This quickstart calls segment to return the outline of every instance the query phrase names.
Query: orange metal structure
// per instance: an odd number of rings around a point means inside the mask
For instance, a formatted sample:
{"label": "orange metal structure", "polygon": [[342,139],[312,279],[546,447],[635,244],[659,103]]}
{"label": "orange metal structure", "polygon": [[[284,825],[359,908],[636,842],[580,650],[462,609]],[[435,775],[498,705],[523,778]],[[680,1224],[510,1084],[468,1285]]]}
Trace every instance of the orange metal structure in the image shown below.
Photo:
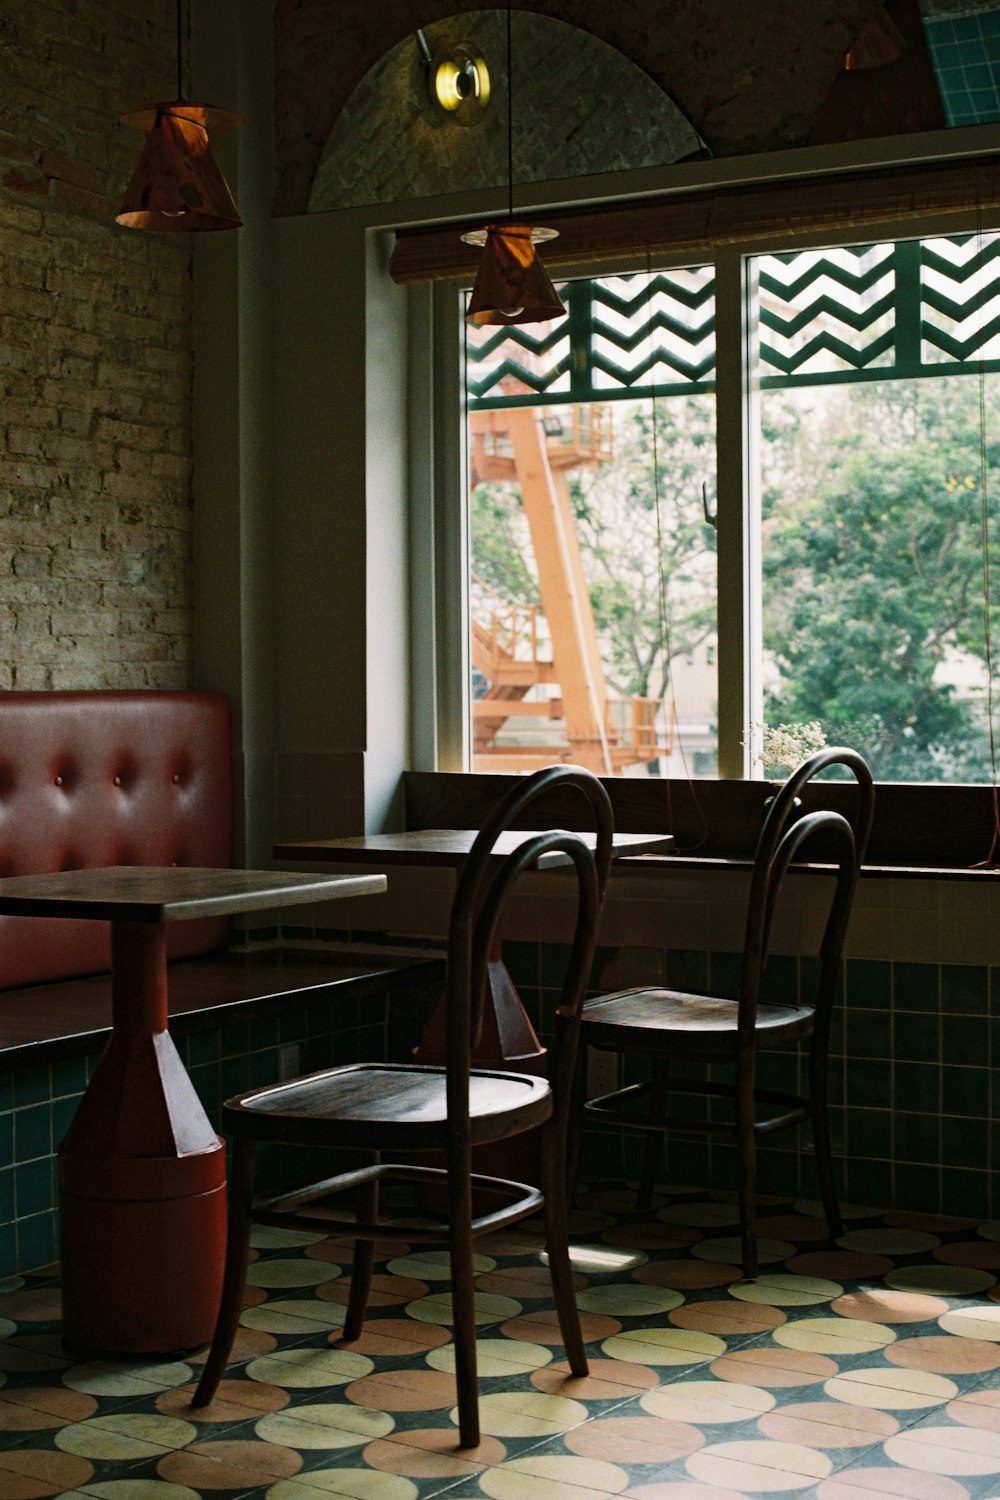
{"label": "orange metal structure", "polygon": [[[612,774],[627,765],[646,763],[669,751],[670,745],[657,735],[656,720],[662,701],[649,698],[613,699],[608,695],[567,481],[568,471],[607,462],[612,453],[606,407],[592,405],[560,408],[557,422],[547,422],[548,409],[523,407],[473,413],[470,417],[470,483],[505,480],[517,483],[534,551],[543,613],[551,643],[551,656],[545,656],[536,606],[498,600],[472,620],[471,661],[488,686],[473,703],[473,768],[529,771],[560,760],[571,761],[600,774]],[[564,721],[564,743],[516,746],[497,743],[496,737],[510,717],[528,715]],[[561,695],[525,701],[529,690],[539,685],[558,685]]]}

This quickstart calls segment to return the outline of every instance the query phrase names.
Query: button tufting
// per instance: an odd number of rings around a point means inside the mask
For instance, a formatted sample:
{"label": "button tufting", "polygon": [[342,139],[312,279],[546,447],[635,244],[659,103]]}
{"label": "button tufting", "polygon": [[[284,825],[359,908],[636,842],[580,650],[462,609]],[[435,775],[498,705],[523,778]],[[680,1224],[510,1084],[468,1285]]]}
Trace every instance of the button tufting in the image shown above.
{"label": "button tufting", "polygon": [[175,772],[172,776],[172,783],[175,785],[179,785],[181,779],[179,773]]}
{"label": "button tufting", "polygon": [[113,778],[113,782],[114,786],[119,787],[122,785],[122,777],[117,774]]}
{"label": "button tufting", "polygon": [[64,778],[61,774],[57,774],[55,778],[54,784],[58,787],[62,787],[64,784]]}

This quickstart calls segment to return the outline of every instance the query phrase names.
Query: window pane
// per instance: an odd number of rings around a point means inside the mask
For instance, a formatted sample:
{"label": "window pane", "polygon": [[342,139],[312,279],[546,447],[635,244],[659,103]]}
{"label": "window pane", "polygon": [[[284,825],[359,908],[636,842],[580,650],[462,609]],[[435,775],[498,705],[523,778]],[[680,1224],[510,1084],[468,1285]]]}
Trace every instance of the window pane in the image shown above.
{"label": "window pane", "polygon": [[606,774],[714,774],[717,761],[715,647],[716,618],[715,535],[703,512],[715,493],[714,304],[710,267],[562,285],[570,316],[551,325],[468,330],[468,429],[471,558],[472,764],[475,769],[524,769],[569,759]]}
{"label": "window pane", "polygon": [[[1000,377],[995,368],[993,285],[997,267],[995,237],[977,243],[965,239],[867,248],[868,265],[894,266],[893,308],[878,304],[880,289],[872,281],[865,306],[828,279],[821,299],[814,294],[832,256],[816,251],[776,300],[772,257],[761,260],[761,317],[770,306],[761,346],[774,339],[778,321],[794,329],[799,348],[831,349],[853,325],[857,352],[822,364],[784,365],[784,378],[773,378],[774,361],[762,354],[761,457],[765,725],[772,732],[788,727],[792,745],[773,745],[776,773],[816,740],[854,745],[866,755],[880,780],[977,781],[990,779],[987,625],[998,598],[989,581],[989,548],[996,549],[1000,444]],[[890,335],[873,362],[863,354],[873,330]]]}

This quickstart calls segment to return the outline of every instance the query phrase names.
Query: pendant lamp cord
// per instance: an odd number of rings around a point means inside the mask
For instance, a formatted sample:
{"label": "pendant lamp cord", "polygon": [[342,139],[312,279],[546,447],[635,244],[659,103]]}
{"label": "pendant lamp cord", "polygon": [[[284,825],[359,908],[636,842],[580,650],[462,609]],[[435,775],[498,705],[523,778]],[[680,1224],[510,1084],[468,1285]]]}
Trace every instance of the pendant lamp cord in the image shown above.
{"label": "pendant lamp cord", "polygon": [[[688,763],[683,741],[679,731],[676,698],[672,668],[672,650],[663,562],[664,552],[658,426],[655,333],[653,313],[653,279],[651,263],[651,245],[646,244],[647,307],[649,334],[652,401],[652,460],[656,541],[658,630],[660,651],[666,653],[665,671],[668,675],[660,698],[667,718],[668,747],[671,734],[676,734],[679,752],[694,810],[701,828],[701,833],[694,843],[686,846],[676,845],[678,853],[690,853],[701,847],[708,835],[708,824]],[[668,830],[674,831],[672,786],[673,777],[665,774]]]}
{"label": "pendant lamp cord", "polygon": [[512,223],[514,218],[513,207],[513,82],[512,59],[512,21],[511,0],[507,0],[506,9],[506,49],[507,71],[507,137],[508,219]]}
{"label": "pendant lamp cord", "polygon": [[176,9],[176,44],[177,66],[177,91],[176,98],[180,101],[185,99],[183,71],[183,47],[182,0],[177,0]]}
{"label": "pendant lamp cord", "polygon": [[997,868],[997,854],[1000,847],[1000,792],[998,788],[997,752],[994,719],[994,682],[991,619],[991,583],[989,517],[989,459],[988,455],[985,364],[983,349],[983,320],[985,247],[983,237],[981,205],[977,203],[976,217],[977,261],[977,318],[980,334],[980,348],[978,362],[980,503],[980,529],[982,560],[984,657],[987,676],[986,694],[992,794],[993,826],[992,840],[987,857],[975,867]]}

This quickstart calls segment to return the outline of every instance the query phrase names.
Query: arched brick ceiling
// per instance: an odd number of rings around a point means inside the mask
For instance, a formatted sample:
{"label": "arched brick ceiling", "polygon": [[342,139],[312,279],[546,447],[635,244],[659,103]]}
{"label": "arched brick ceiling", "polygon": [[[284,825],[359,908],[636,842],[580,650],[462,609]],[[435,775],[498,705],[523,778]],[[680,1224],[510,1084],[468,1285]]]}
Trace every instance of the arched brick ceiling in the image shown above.
{"label": "arched brick ceiling", "polygon": [[518,184],[668,164],[700,152],[702,141],[668,95],[642,70],[616,50],[577,27],[538,13],[520,13],[511,20],[513,95],[508,94],[505,11],[487,8],[426,25],[421,34],[432,57],[444,56],[471,36],[491,71],[491,93],[487,112],[474,128],[464,128],[431,102],[426,64],[416,38],[408,36],[382,56],[360,82],[332,129],[315,175],[309,201],[309,211],[435,196],[472,188],[493,188],[506,183],[508,168],[508,97],[514,100],[511,141],[513,179]]}
{"label": "arched brick ceiling", "polygon": [[[586,29],[633,60],[670,94],[718,156],[805,144],[854,36],[881,7],[882,0],[798,0],[755,0],[753,5],[727,0],[579,0],[512,0],[513,7],[543,13]],[[436,20],[479,7],[442,0],[278,0],[275,7],[276,119],[279,177],[276,205],[278,213],[304,212],[317,164],[330,131],[354,88],[376,60],[407,35]]]}

